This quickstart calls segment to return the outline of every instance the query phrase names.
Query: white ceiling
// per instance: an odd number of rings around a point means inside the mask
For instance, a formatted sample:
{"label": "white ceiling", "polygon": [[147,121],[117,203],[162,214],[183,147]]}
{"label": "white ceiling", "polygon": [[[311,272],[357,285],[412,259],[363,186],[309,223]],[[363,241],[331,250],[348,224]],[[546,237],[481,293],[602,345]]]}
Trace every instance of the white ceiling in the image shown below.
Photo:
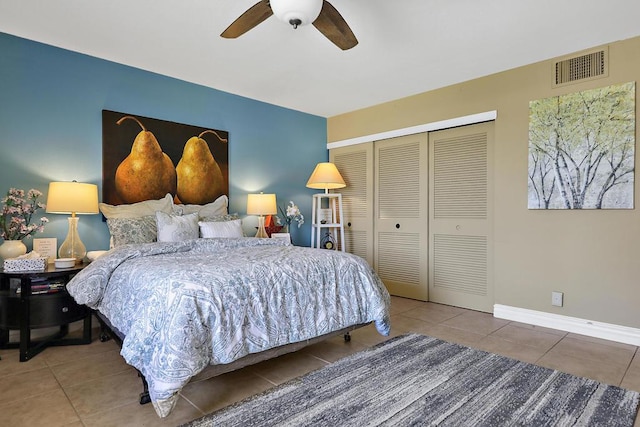
{"label": "white ceiling", "polygon": [[341,13],[359,40],[359,45],[348,51],[339,50],[311,25],[294,29],[273,16],[238,39],[222,39],[218,34],[258,0],[0,0],[0,31],[292,109],[328,117],[588,48],[640,35],[640,0],[331,0],[331,4]]}

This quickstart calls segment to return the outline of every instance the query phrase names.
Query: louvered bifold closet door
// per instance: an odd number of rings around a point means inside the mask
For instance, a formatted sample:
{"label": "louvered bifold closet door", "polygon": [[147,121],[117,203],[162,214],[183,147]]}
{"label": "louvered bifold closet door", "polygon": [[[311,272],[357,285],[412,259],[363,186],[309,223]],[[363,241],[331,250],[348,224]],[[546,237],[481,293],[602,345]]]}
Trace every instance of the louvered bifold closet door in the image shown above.
{"label": "louvered bifold closet door", "polygon": [[391,294],[428,301],[428,269],[427,198],[428,194],[427,185],[428,150],[426,134],[418,134],[376,142],[374,157],[375,165],[375,222],[374,226],[375,236],[374,267]]}
{"label": "louvered bifold closet door", "polygon": [[491,167],[493,132],[493,122],[429,133],[430,153],[430,228],[429,245],[430,259],[429,286],[431,301],[488,312],[493,311],[492,248],[492,223],[491,219],[492,193]]}
{"label": "louvered bifold closet door", "polygon": [[330,161],[335,164],[346,183],[346,187],[338,190],[342,194],[343,206],[343,221],[345,237],[345,251],[365,258],[372,267],[373,265],[373,158],[373,142],[355,145],[330,150]]}

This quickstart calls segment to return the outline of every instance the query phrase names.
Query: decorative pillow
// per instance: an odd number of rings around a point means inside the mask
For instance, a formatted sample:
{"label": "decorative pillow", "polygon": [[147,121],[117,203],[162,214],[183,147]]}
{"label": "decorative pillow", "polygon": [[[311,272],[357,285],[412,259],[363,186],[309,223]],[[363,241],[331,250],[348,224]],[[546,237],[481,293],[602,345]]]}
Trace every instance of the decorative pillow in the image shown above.
{"label": "decorative pillow", "polygon": [[111,205],[104,203],[100,203],[99,206],[101,212],[107,219],[116,218],[137,218],[147,216],[155,216],[156,211],[161,211],[167,213],[172,213],[173,197],[169,192],[164,198],[157,200],[149,200],[131,204]]}
{"label": "decorative pillow", "polygon": [[199,238],[198,214],[196,213],[180,216],[170,215],[160,211],[156,212],[157,232],[157,240],[160,242],[175,242]]}
{"label": "decorative pillow", "polygon": [[216,215],[214,216],[202,217],[201,216],[200,221],[205,222],[219,222],[230,221],[240,219],[239,215],[236,213],[234,214]]}
{"label": "decorative pillow", "polygon": [[200,232],[203,238],[227,238],[244,237],[243,234],[241,219],[236,220],[216,222],[198,222],[200,228]]}
{"label": "decorative pillow", "polygon": [[136,218],[108,218],[107,223],[114,247],[135,243],[139,244],[144,243],[150,243],[156,241],[157,235],[156,216],[144,216]]}
{"label": "decorative pillow", "polygon": [[219,215],[224,215],[228,213],[228,197],[225,195],[219,197],[214,201],[210,203],[205,205],[183,204],[174,205],[174,209],[182,209],[182,215],[185,215],[193,213],[198,213],[201,218],[214,216]]}
{"label": "decorative pillow", "polygon": [[174,205],[176,204],[172,205],[171,214],[175,216],[182,216],[184,213],[183,205]]}

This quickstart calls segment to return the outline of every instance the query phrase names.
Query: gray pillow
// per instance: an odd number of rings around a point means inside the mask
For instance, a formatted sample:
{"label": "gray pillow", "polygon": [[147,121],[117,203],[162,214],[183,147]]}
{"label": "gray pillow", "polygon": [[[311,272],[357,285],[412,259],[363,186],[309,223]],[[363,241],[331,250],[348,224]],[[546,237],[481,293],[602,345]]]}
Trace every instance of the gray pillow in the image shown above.
{"label": "gray pillow", "polygon": [[240,219],[240,218],[238,214],[220,214],[222,215],[217,215],[202,217],[200,217],[200,221],[203,222],[219,222],[230,221]]}
{"label": "gray pillow", "polygon": [[157,229],[155,216],[144,216],[136,218],[108,218],[107,223],[113,242],[113,248],[127,244],[135,244],[150,243],[156,241],[157,237]]}

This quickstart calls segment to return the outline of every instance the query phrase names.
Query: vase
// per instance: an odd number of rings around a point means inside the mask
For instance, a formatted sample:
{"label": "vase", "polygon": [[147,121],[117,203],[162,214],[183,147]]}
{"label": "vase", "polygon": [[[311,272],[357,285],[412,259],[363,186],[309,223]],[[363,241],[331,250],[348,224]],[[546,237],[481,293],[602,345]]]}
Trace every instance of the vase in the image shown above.
{"label": "vase", "polygon": [[294,245],[293,232],[293,230],[297,227],[295,227],[291,224],[289,224],[287,228],[287,232],[289,233],[290,239],[291,244]]}
{"label": "vase", "polygon": [[15,258],[21,255],[26,254],[27,248],[25,244],[20,240],[5,240],[0,247],[0,258],[3,260],[11,258]]}

